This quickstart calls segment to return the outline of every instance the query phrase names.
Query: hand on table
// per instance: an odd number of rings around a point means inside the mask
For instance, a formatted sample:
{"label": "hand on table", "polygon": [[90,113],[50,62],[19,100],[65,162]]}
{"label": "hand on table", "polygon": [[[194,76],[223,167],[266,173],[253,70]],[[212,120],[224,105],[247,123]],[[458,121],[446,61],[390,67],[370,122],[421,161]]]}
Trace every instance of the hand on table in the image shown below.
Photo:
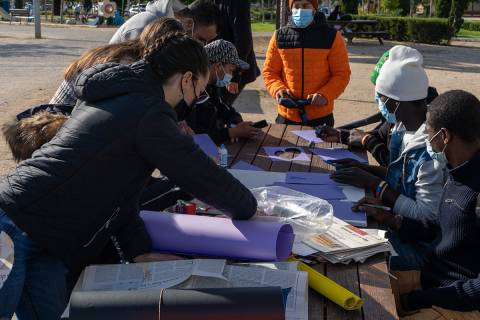
{"label": "hand on table", "polygon": [[348,145],[354,147],[362,148],[363,147],[362,143],[362,139],[368,134],[363,131],[358,129],[353,129],[349,131]]}
{"label": "hand on table", "polygon": [[227,86],[226,88],[229,93],[234,94],[238,94],[239,92],[239,84],[235,82],[230,82]]}
{"label": "hand on table", "polygon": [[229,128],[229,135],[232,141],[232,142],[236,141],[240,138],[252,138],[254,137],[261,132],[261,129],[256,128],[252,126],[253,122],[239,122],[235,127],[231,128]]}
{"label": "hand on table", "polygon": [[338,169],[330,175],[331,179],[338,183],[350,185],[361,188],[369,189],[374,190],[377,186],[382,180],[378,177],[358,167],[350,167],[348,168]]}
{"label": "hand on table", "polygon": [[401,219],[394,215],[390,212],[382,209],[364,206],[365,204],[378,205],[383,205],[378,199],[367,197],[365,197],[355,204],[353,205],[352,210],[355,211],[362,211],[366,212],[369,217],[371,217],[379,223],[393,230],[398,231],[401,227]]}
{"label": "hand on table", "polygon": [[327,99],[323,96],[321,94],[315,93],[316,94],[311,94],[307,96],[307,99],[311,99],[311,104],[317,106],[323,106],[327,104]]}
{"label": "hand on table", "polygon": [[364,164],[356,160],[350,158],[346,158],[344,159],[332,160],[328,162],[330,163],[336,167],[338,171],[339,170],[348,168],[357,167],[363,169]]}
{"label": "hand on table", "polygon": [[317,130],[318,134],[317,134],[323,141],[333,143],[339,143],[340,141],[340,130],[327,126],[320,126],[322,127],[317,127]]}
{"label": "hand on table", "polygon": [[186,258],[171,254],[163,253],[150,252],[150,253],[143,254],[134,258],[134,261],[138,263],[141,262],[150,262],[163,261],[182,260],[186,260],[184,259]]}

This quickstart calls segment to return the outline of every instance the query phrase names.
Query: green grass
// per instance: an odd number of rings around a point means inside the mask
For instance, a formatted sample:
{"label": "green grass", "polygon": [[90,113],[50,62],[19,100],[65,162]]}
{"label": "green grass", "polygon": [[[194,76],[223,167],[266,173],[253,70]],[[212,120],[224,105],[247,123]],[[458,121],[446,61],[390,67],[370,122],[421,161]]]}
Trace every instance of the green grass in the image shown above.
{"label": "green grass", "polygon": [[480,31],[472,31],[464,29],[462,29],[458,32],[457,37],[460,37],[477,38],[480,38]]}
{"label": "green grass", "polygon": [[271,32],[275,31],[275,24],[273,23],[268,22],[264,23],[258,22],[252,22],[251,27],[252,25],[252,32]]}

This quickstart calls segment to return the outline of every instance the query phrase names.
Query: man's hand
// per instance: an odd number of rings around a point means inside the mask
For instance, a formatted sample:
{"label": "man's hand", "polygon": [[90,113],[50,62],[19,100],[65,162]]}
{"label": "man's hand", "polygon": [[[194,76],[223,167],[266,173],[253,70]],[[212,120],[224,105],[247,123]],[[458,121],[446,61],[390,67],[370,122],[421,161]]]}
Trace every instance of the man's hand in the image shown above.
{"label": "man's hand", "polygon": [[286,98],[291,96],[291,93],[289,89],[279,89],[275,94],[275,99],[279,102],[281,98]]}
{"label": "man's hand", "polygon": [[232,140],[235,140],[239,138],[252,138],[254,137],[261,132],[261,129],[256,128],[252,126],[253,122],[241,122],[232,128],[229,128],[229,135]]}
{"label": "man's hand", "polygon": [[367,135],[364,131],[357,129],[351,129],[349,133],[348,144],[349,146],[356,147],[360,148],[363,147],[362,143],[362,139],[363,139],[365,135]]}
{"label": "man's hand", "polygon": [[229,93],[234,94],[238,94],[239,92],[239,84],[235,82],[230,82],[227,86],[226,88]]}
{"label": "man's hand", "polygon": [[346,158],[344,159],[332,160],[328,162],[330,163],[334,166],[335,166],[337,170],[345,169],[348,168],[357,167],[363,169],[364,164],[357,160],[355,160],[350,158]]}
{"label": "man's hand", "polygon": [[180,129],[184,134],[192,136],[196,133],[189,127],[189,125],[185,122],[187,121],[181,121],[177,123]]}
{"label": "man's hand", "polygon": [[319,136],[323,141],[327,142],[336,143],[341,142],[339,141],[340,135],[340,130],[327,126],[322,126],[316,130],[319,130]]}
{"label": "man's hand", "polygon": [[355,204],[352,208],[353,211],[363,211],[367,213],[367,215],[371,217],[379,223],[397,232],[401,227],[401,219],[397,216],[396,216],[389,212],[378,208],[374,208],[366,206],[364,204],[379,205],[383,204],[377,199],[373,198],[365,197]]}
{"label": "man's hand", "polygon": [[362,188],[369,189],[373,190],[382,180],[378,177],[360,168],[356,167],[352,167],[337,170],[330,175],[331,179],[338,183],[351,185],[357,187]]}
{"label": "man's hand", "polygon": [[321,94],[315,93],[315,94],[311,95],[313,94],[307,96],[307,99],[311,99],[311,104],[317,106],[323,106],[327,104],[327,99],[323,96]]}
{"label": "man's hand", "polygon": [[164,261],[181,260],[185,260],[185,258],[175,255],[171,254],[167,254],[151,252],[149,253],[143,254],[134,258],[134,261],[138,263],[141,262],[149,262]]}

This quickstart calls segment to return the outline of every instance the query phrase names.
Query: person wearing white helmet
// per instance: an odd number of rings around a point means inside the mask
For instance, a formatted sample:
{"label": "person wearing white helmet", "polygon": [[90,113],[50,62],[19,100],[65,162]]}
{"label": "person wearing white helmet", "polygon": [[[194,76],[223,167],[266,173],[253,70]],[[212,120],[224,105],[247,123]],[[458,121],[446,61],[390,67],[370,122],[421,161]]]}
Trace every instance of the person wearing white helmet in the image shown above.
{"label": "person wearing white helmet", "polygon": [[426,100],[428,91],[429,81],[423,66],[423,56],[415,49],[405,46],[396,46],[391,49],[389,58],[383,66],[376,82],[376,98],[380,111],[388,123],[392,124],[393,128],[389,144],[389,163],[388,167],[365,165],[350,161],[340,162],[336,172],[331,175],[335,181],[369,189],[373,192],[379,203],[390,208],[393,213],[412,218],[418,219],[435,218],[444,180],[445,172],[445,165],[431,158],[427,150],[425,140],[427,136],[425,125],[427,106]]}

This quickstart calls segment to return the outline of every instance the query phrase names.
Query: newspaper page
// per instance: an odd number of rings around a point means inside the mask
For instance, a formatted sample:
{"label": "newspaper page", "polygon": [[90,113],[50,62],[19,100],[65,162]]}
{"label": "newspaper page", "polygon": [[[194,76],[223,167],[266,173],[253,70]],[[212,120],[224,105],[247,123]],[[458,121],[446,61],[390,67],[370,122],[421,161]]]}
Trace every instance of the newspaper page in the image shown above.
{"label": "newspaper page", "polygon": [[106,265],[90,266],[85,269],[81,291],[105,291],[134,290],[158,288],[170,288],[179,284],[185,281],[193,275],[223,278],[223,274],[226,263],[226,260],[209,259],[197,259],[193,260],[182,260],[158,262],[126,264]]}
{"label": "newspaper page", "polygon": [[353,226],[337,218],[334,217],[332,225],[329,230],[322,234],[315,235],[303,240],[304,243],[324,253],[331,253],[366,248],[378,245],[386,242],[387,240],[369,233]]}
{"label": "newspaper page", "polygon": [[12,270],[14,252],[13,243],[10,237],[4,232],[0,232],[0,289]]}
{"label": "newspaper page", "polygon": [[208,278],[204,277],[192,277],[183,288],[214,288],[237,287],[256,287],[279,286],[283,289],[291,289],[287,297],[286,316],[286,320],[301,320],[308,319],[308,277],[307,273],[299,271],[291,271],[275,269],[278,267],[290,270],[297,265],[288,263],[275,266],[273,263],[273,270],[271,264],[251,266],[235,265],[227,265],[224,270],[223,274],[226,280]]}

